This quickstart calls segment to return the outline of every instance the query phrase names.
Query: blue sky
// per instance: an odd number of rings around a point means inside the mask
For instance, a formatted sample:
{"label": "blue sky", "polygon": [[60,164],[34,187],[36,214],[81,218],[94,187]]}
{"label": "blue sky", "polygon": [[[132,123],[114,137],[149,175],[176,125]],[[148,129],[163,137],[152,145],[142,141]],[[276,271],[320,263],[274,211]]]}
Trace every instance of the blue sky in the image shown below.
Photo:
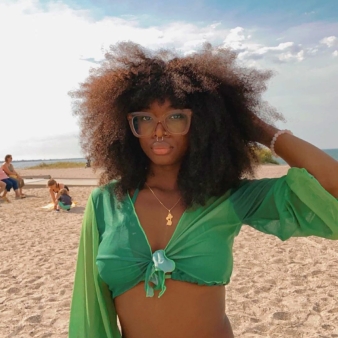
{"label": "blue sky", "polygon": [[[271,29],[279,30],[294,24],[299,24],[322,20],[327,21],[336,22],[338,15],[338,3],[334,0],[325,1],[313,0],[212,0],[195,0],[185,1],[179,0],[163,1],[155,0],[151,1],[129,0],[120,0],[116,1],[106,0],[94,0],[79,1],[72,0],[64,2],[77,9],[89,9],[95,18],[99,19],[105,16],[121,16],[128,15],[143,16],[149,19],[142,24],[146,25],[163,23],[167,23],[174,20],[182,20],[196,23],[201,22],[223,21],[230,25],[257,25]],[[43,1],[45,4],[49,1]]]}
{"label": "blue sky", "polygon": [[71,101],[66,92],[75,88],[88,74],[89,69],[101,61],[108,46],[119,41],[131,40],[150,48],[174,48],[185,54],[192,53],[200,48],[204,41],[234,49],[238,54],[238,60],[248,66],[272,69],[276,75],[270,82],[265,98],[286,116],[287,123],[277,126],[290,129],[297,135],[322,148],[338,148],[338,118],[336,102],[338,83],[338,4],[336,0],[326,1],[226,0],[185,0],[160,1],[120,0],[49,1],[45,0],[0,0],[0,43],[2,50],[0,57],[0,90],[2,95],[0,110],[16,120],[15,138],[11,127],[1,131],[2,139],[11,141],[0,142],[0,158],[10,152],[18,159],[83,157],[78,142],[79,128],[75,117],[71,115]]}

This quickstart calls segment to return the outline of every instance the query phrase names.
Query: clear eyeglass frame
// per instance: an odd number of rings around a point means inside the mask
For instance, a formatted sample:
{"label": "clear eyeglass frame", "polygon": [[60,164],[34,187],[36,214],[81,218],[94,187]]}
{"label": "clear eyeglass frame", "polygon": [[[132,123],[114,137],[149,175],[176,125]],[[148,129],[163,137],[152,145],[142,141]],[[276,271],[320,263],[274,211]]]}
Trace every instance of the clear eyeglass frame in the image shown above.
{"label": "clear eyeglass frame", "polygon": [[[179,109],[181,110],[176,110],[170,111],[167,113],[158,118],[154,114],[147,112],[133,112],[128,114],[127,117],[131,130],[134,136],[140,138],[145,137],[149,137],[154,132],[157,127],[157,126],[160,122],[161,124],[166,131],[172,135],[183,135],[187,134],[190,128],[191,122],[192,111],[189,109]],[[168,116],[175,114],[183,114],[187,116],[188,120],[187,125],[184,131],[179,133],[170,131],[170,127],[169,129],[165,121]],[[133,118],[138,116],[146,116],[150,117],[155,121],[154,124],[154,128],[149,134],[143,135],[138,134],[136,130],[133,122]]]}

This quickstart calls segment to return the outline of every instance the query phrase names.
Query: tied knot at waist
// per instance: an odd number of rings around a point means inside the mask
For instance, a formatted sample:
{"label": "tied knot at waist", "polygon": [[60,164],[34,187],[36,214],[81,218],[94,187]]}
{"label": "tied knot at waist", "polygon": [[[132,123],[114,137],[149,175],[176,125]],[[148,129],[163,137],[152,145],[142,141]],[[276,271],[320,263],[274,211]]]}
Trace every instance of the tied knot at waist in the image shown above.
{"label": "tied knot at waist", "polygon": [[167,257],[164,250],[156,250],[152,256],[152,260],[149,264],[147,268],[145,280],[145,285],[146,297],[154,297],[154,290],[161,290],[158,297],[159,298],[162,296],[166,289],[165,282],[166,277],[165,274],[172,272],[175,268],[175,262]]}

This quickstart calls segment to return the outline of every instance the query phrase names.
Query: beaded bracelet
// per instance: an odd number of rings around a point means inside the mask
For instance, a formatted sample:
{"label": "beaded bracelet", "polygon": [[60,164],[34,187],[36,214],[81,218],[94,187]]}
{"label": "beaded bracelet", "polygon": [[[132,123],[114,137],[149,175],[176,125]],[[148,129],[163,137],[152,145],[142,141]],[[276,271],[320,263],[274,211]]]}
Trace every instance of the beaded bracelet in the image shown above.
{"label": "beaded bracelet", "polygon": [[286,133],[292,135],[294,134],[289,130],[279,130],[279,131],[275,133],[271,141],[270,148],[271,152],[273,156],[278,158],[279,157],[276,153],[274,148],[275,144],[276,141],[279,136]]}

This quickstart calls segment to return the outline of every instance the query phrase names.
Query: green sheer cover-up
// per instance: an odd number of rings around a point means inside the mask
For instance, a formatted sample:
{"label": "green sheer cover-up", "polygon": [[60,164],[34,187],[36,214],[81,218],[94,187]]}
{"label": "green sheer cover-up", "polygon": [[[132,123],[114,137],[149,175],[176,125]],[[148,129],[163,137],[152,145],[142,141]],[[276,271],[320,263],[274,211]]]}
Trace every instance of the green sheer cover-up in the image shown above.
{"label": "green sheer cover-up", "polygon": [[291,168],[286,176],[277,179],[243,180],[239,187],[230,191],[223,196],[210,199],[205,206],[185,212],[166,248],[152,253],[144,231],[138,221],[132,202],[128,196],[119,205],[109,187],[94,190],[88,201],[84,217],[78,256],[71,309],[69,332],[69,338],[120,338],[113,298],[127,291],[141,281],[145,281],[146,295],[153,296],[153,289],[158,290],[165,298],[165,283],[164,272],[171,271],[172,279],[205,285],[228,284],[232,270],[232,244],[242,225],[247,224],[262,232],[276,236],[283,240],[298,236],[317,236],[334,240],[338,240],[338,201],[324,189],[305,169]]}
{"label": "green sheer cover-up", "polygon": [[120,338],[121,336],[117,324],[117,317],[112,297],[108,287],[99,276],[96,264],[96,258],[98,250],[99,237],[93,204],[91,198],[87,202],[86,210],[84,215],[79,247],[75,278],[74,284],[69,327],[69,338]]}

